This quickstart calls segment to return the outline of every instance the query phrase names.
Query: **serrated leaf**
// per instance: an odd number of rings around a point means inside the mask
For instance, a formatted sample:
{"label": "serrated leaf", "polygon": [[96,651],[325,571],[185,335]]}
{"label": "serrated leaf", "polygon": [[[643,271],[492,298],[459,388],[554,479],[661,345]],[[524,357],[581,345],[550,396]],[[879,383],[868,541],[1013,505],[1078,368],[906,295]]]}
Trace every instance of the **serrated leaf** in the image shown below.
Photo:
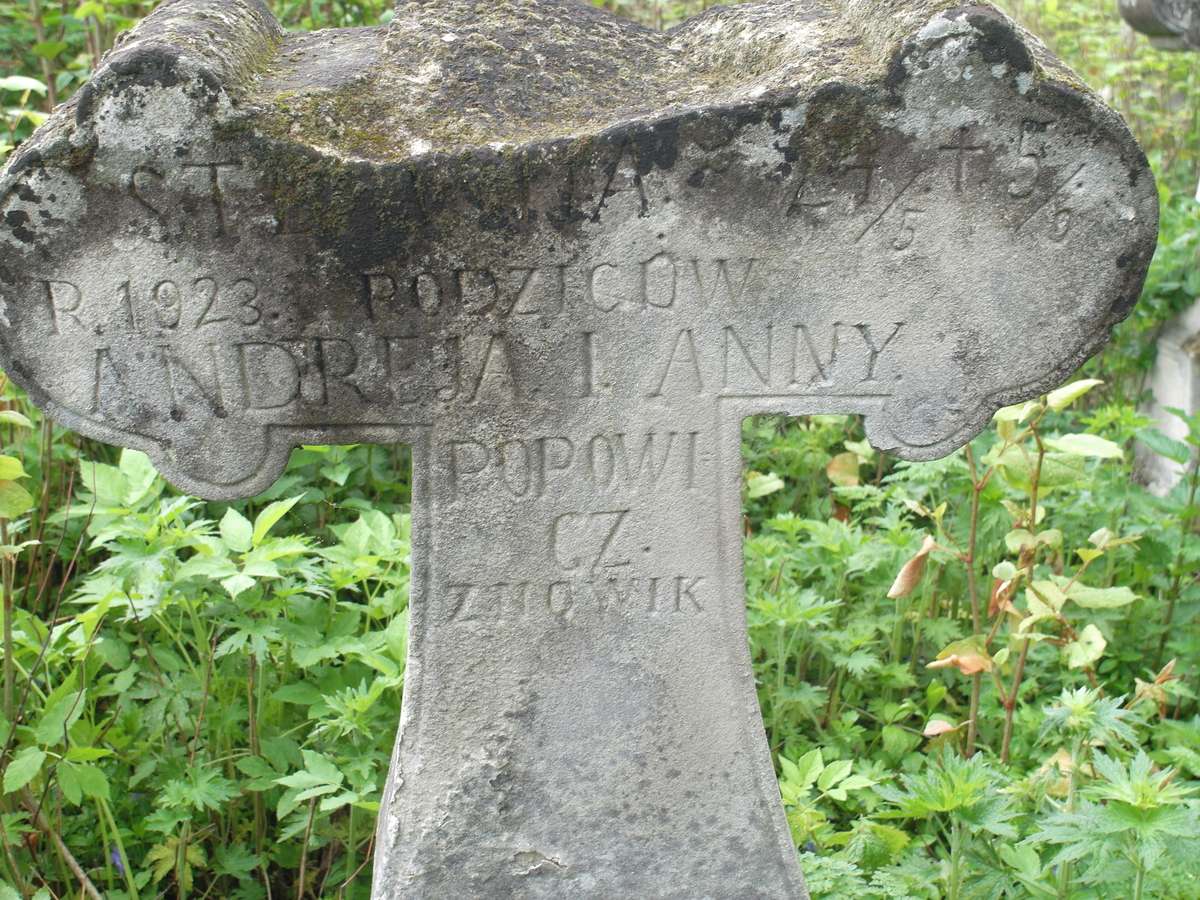
{"label": "serrated leaf", "polygon": [[73,691],[58,698],[43,713],[34,729],[34,736],[39,743],[45,745],[55,745],[64,742],[66,730],[80,717],[85,708],[84,691]]}
{"label": "serrated leaf", "polygon": [[1186,443],[1170,437],[1156,429],[1147,428],[1137,433],[1136,439],[1156,454],[1184,466],[1191,458],[1191,450]]}
{"label": "serrated leaf", "polygon": [[274,525],[305,495],[301,494],[287,499],[273,502],[260,512],[255,520],[251,541],[252,545],[256,547],[260,544]]}
{"label": "serrated leaf", "polygon": [[84,764],[80,764],[75,767],[81,790],[87,798],[107,801],[111,799],[108,778],[98,766]]}
{"label": "serrated leaf", "polygon": [[746,491],[748,500],[762,497],[783,489],[786,485],[781,478],[774,473],[767,473],[749,472],[746,477]]}
{"label": "serrated leaf", "polygon": [[819,790],[826,791],[846,778],[850,773],[852,766],[852,760],[837,760],[827,765],[818,777],[817,786]]}
{"label": "serrated leaf", "polygon": [[233,507],[229,507],[220,522],[219,529],[223,543],[231,550],[235,552],[245,552],[251,550],[253,531],[253,525]]}
{"label": "serrated leaf", "polygon": [[82,802],[83,794],[76,772],[76,766],[69,762],[64,761],[59,763],[55,770],[56,780],[65,800],[72,805],[78,806]]}
{"label": "serrated leaf", "polygon": [[30,746],[18,753],[10,762],[4,772],[3,783],[3,789],[5,794],[13,793],[25,786],[38,774],[47,755],[45,751],[38,747]]}
{"label": "serrated leaf", "polygon": [[1047,396],[1047,403],[1050,408],[1057,411],[1064,409],[1095,387],[1102,385],[1103,381],[1096,379],[1084,379],[1070,383],[1050,392]]}
{"label": "serrated leaf", "polygon": [[797,779],[801,786],[806,788],[814,784],[824,769],[824,764],[820,747],[804,755],[797,763],[798,775]]}
{"label": "serrated leaf", "polygon": [[254,587],[256,583],[254,579],[242,573],[239,573],[220,580],[221,585],[230,595],[231,599],[236,599],[239,594]]}

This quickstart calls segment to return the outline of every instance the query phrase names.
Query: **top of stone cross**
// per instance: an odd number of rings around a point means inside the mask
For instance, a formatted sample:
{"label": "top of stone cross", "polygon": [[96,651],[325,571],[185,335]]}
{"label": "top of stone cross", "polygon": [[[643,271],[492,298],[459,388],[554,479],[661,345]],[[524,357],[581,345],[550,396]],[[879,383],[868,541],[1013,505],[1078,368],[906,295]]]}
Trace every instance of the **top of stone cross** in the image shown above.
{"label": "top of stone cross", "polygon": [[[777,411],[862,411],[873,443],[912,459],[946,454],[981,429],[994,409],[1056,385],[1101,344],[1137,298],[1156,240],[1156,194],[1146,161],[1121,121],[1029,35],[991,7],[934,0],[783,0],[711,10],[664,34],[568,0],[402,1],[388,26],[285,35],[260,0],[168,0],[117,45],[87,85],[17,150],[0,176],[0,364],[62,423],[102,440],[145,449],[175,483],[202,496],[231,497],[266,488],[298,442],[404,440],[445,414],[512,416],[614,401],[729,403],[740,397]],[[482,399],[493,381],[508,391]]]}
{"label": "top of stone cross", "polygon": [[261,132],[348,158],[385,161],[405,160],[426,154],[574,139],[637,120],[652,121],[720,107],[764,102],[774,96],[798,97],[830,84],[864,88],[880,83],[891,89],[908,75],[903,59],[913,49],[977,31],[986,58],[1075,92],[1099,116],[1104,108],[1036,40],[989,7],[944,0],[783,0],[710,9],[663,33],[574,0],[398,0],[393,20],[386,26],[285,34],[261,0],[169,0],[113,49],[79,97],[75,125],[86,134],[97,97],[133,86],[192,78],[251,117]]}
{"label": "top of stone cross", "polygon": [[1134,30],[1147,36],[1153,45],[1162,49],[1179,50],[1200,50],[1200,0],[1120,0],[1119,7],[1122,16]]}

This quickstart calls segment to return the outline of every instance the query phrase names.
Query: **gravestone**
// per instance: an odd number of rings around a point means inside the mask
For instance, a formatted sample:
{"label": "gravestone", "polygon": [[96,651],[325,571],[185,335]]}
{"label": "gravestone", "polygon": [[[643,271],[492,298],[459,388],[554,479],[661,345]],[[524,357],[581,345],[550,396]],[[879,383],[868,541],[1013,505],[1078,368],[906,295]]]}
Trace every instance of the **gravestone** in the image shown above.
{"label": "gravestone", "polygon": [[751,414],[861,413],[873,445],[914,461],[946,455],[979,432],[995,409],[1057,386],[1103,341],[1136,300],[1156,239],[1156,191],[1144,158],[1122,123],[1031,37],[990,7],[926,0],[767,3],[712,10],[662,34],[567,0],[402,1],[388,26],[285,35],[258,0],[174,0],[150,15],[13,157],[1,181],[2,367],[56,420],[90,437],[144,450],[178,487],[214,500],[248,496],[271,485],[298,443],[406,441],[414,448],[412,625],[402,721],[377,827],[375,897],[800,897],[805,895],[761,723],[745,630],[740,535],[740,422]]}
{"label": "gravestone", "polygon": [[1154,47],[1173,50],[1200,49],[1200,0],[1119,0],[1119,9],[1122,16],[1134,30],[1147,36]]}
{"label": "gravestone", "polygon": [[[1190,415],[1200,412],[1200,298],[1163,324],[1155,343],[1155,360],[1149,378],[1150,399],[1141,407],[1157,429],[1175,440],[1182,441],[1188,436],[1187,424],[1169,410],[1176,409]],[[1138,478],[1155,494],[1166,495],[1177,485],[1187,470],[1188,464],[1168,459],[1139,444],[1136,448]]]}

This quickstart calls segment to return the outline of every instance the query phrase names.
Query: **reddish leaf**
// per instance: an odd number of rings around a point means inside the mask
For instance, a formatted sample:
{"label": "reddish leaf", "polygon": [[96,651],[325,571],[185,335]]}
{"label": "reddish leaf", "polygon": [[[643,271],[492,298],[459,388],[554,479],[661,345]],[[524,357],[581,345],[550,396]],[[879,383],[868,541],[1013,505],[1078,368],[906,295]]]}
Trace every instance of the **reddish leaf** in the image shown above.
{"label": "reddish leaf", "polygon": [[927,534],[918,552],[901,567],[886,597],[893,599],[904,597],[911,593],[920,581],[923,574],[928,555],[936,546],[934,539]]}

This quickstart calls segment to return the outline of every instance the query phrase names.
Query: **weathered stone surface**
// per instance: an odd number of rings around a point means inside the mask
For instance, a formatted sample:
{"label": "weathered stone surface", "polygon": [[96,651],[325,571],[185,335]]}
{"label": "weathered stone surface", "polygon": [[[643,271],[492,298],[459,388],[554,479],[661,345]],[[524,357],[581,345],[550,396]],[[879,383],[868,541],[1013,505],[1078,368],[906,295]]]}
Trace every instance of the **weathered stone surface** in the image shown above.
{"label": "weathered stone surface", "polygon": [[1136,299],[1155,241],[1156,193],[1143,157],[1121,122],[1034,41],[992,8],[929,0],[764,3],[710,11],[663,35],[562,0],[401,3],[390,26],[285,36],[255,0],[177,0],[160,8],[109,57],[90,85],[19,150],[0,180],[0,357],[6,370],[60,421],[95,438],[144,449],[181,488],[215,499],[247,495],[269,486],[298,442],[409,441],[414,445],[414,580],[404,719],[381,815],[376,866],[377,897],[792,897],[804,895],[760,725],[745,637],[740,546],[739,422],[752,413],[861,412],[873,444],[916,460],[944,455],[978,432],[995,408],[1055,386],[1100,345]]}
{"label": "weathered stone surface", "polygon": [[1164,49],[1187,49],[1200,50],[1200,0],[1119,0],[1119,7],[1122,17],[1137,31],[1148,36],[1154,45]]}

